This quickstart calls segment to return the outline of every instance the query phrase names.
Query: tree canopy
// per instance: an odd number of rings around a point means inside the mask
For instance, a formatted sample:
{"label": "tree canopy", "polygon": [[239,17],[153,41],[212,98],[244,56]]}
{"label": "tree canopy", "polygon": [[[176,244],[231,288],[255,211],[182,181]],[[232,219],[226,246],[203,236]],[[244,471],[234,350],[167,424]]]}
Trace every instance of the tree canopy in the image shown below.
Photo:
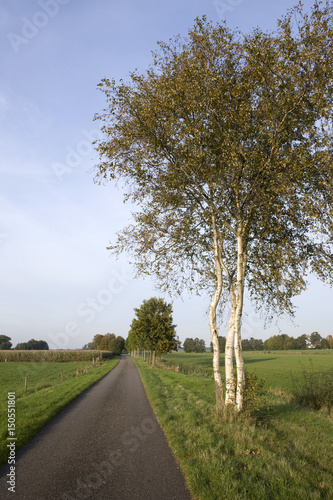
{"label": "tree canopy", "polygon": [[262,350],[264,349],[264,345],[263,340],[259,339],[255,339],[252,337],[249,339],[243,339],[242,342],[242,350],[245,351],[253,351]]}
{"label": "tree canopy", "polygon": [[128,340],[126,347],[131,350],[137,348],[154,351],[158,357],[177,348],[178,342],[176,338],[176,331],[172,316],[172,305],[167,303],[161,298],[152,297],[148,300],[144,300],[140,308],[134,308],[135,316],[131,324]]}
{"label": "tree canopy", "polygon": [[10,350],[12,346],[11,338],[5,335],[0,335],[0,350]]}
{"label": "tree canopy", "polygon": [[17,344],[15,348],[17,350],[49,350],[49,347],[47,342],[43,340],[38,341],[34,339],[31,339],[27,342],[25,342]]}
{"label": "tree canopy", "polygon": [[[153,53],[153,62],[145,74],[131,73],[129,84],[104,78],[100,85],[106,96],[107,108],[95,117],[105,122],[102,128],[104,135],[97,147],[100,157],[96,181],[120,179],[125,183],[125,199],[138,203],[139,209],[134,215],[134,224],[124,229],[110,248],[117,253],[130,251],[138,274],[154,274],[162,289],[210,291],[209,319],[214,355],[213,360],[217,410],[222,411],[223,388],[220,373],[218,331],[216,324],[217,307],[228,302],[230,307],[226,348],[226,403],[242,409],[245,379],[241,347],[241,327],[245,289],[258,308],[264,308],[272,313],[293,313],[292,298],[306,288],[306,273],[312,272],[332,284],[333,257],[332,234],[332,165],[333,27],[331,6],[315,3],[310,14],[304,13],[301,3],[278,21],[275,33],[266,33],[258,28],[246,35],[228,29],[225,23],[211,24],[205,17],[197,19],[187,38],[176,37],[168,43],[159,42],[159,50]],[[234,355],[237,363],[237,381],[233,373]]]}
{"label": "tree canopy", "polygon": [[203,339],[195,338],[196,339],[190,338],[186,338],[184,342],[183,347],[184,351],[189,353],[192,352],[198,353],[202,353],[206,352],[205,342]]}
{"label": "tree canopy", "polygon": [[87,349],[98,350],[109,351],[117,355],[121,355],[123,350],[125,347],[125,341],[123,337],[117,336],[113,333],[108,333],[103,335],[101,334],[96,334],[93,339],[93,341],[85,345],[82,349]]}

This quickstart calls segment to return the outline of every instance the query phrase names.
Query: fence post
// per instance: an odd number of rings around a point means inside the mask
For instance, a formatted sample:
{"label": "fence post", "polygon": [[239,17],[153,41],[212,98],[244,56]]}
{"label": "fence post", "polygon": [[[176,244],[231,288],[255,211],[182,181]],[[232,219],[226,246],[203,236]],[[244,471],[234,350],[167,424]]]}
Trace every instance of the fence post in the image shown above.
{"label": "fence post", "polygon": [[26,393],[27,389],[28,382],[28,378],[26,375],[25,380],[25,389],[24,389]]}

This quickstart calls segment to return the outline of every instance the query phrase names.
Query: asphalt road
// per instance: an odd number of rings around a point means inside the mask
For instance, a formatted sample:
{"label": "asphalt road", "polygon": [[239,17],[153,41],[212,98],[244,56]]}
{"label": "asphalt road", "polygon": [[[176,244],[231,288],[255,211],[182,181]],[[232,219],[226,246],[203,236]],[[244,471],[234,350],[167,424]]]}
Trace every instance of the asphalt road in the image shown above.
{"label": "asphalt road", "polygon": [[31,500],[115,499],[120,500],[190,500],[191,496],[185,485],[185,481],[150,405],[134,362],[129,358],[123,356],[117,367],[68,406],[25,446],[16,454],[16,493],[8,491],[7,477],[8,469],[7,465],[0,468],[0,499]]}

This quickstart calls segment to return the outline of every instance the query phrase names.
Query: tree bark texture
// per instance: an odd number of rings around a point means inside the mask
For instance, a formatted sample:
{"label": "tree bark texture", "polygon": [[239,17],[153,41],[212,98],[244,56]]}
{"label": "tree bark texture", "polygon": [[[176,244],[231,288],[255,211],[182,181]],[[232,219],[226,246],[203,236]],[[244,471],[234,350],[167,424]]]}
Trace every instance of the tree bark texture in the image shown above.
{"label": "tree bark texture", "polygon": [[211,337],[213,349],[213,368],[215,385],[216,399],[216,409],[217,413],[222,413],[223,409],[223,386],[220,369],[220,354],[218,336],[218,332],[216,324],[216,311],[220,298],[222,290],[222,277],[221,254],[219,247],[219,240],[216,228],[215,216],[212,211],[212,220],[214,239],[214,256],[216,275],[217,278],[216,283],[216,289],[209,308],[209,317]]}

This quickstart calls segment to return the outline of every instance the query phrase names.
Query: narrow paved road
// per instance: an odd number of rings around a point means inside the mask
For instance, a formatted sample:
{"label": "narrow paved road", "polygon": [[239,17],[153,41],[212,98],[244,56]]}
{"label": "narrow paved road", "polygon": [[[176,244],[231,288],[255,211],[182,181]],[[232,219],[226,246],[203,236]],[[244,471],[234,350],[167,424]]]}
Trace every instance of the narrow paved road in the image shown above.
{"label": "narrow paved road", "polygon": [[186,488],[184,479],[149,403],[137,370],[133,361],[124,356],[120,361],[116,368],[67,407],[24,447],[17,453],[16,472],[16,493],[8,492],[7,476],[8,470],[6,466],[0,467],[0,498],[21,500],[71,500],[75,499],[122,500],[190,500],[191,496]]}

